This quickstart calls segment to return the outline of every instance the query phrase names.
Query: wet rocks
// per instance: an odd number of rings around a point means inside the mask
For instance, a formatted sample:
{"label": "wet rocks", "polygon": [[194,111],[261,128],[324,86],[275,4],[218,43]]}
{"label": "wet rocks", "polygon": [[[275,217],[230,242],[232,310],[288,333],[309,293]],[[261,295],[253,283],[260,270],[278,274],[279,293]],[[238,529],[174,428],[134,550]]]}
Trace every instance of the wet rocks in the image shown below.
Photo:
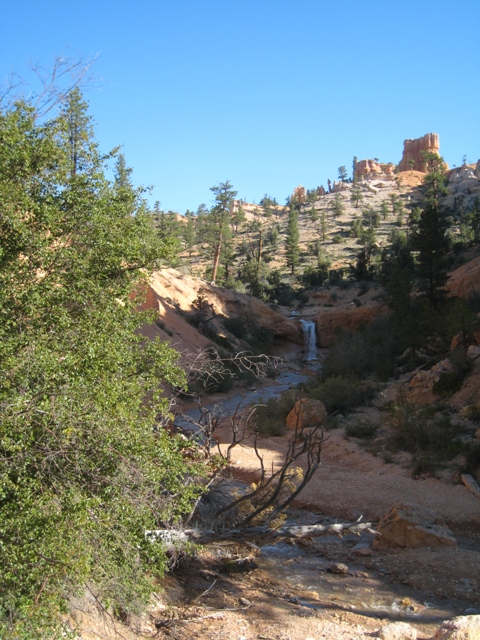
{"label": "wet rocks", "polygon": [[402,547],[407,548],[412,548],[442,546],[456,546],[456,541],[451,532],[446,526],[443,520],[430,510],[407,503],[403,504],[399,503],[394,506],[387,515],[379,523],[377,530],[380,535],[374,542],[374,548],[379,549]]}

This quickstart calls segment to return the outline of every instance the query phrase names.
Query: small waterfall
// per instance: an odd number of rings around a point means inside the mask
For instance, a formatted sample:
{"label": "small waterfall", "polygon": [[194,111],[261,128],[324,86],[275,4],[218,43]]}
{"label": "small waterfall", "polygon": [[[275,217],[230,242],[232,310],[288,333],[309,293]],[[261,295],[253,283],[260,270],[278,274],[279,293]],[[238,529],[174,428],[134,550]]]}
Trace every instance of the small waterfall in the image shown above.
{"label": "small waterfall", "polygon": [[308,361],[317,360],[316,331],[315,322],[301,319],[300,321],[302,326],[304,338],[305,350],[305,359]]}

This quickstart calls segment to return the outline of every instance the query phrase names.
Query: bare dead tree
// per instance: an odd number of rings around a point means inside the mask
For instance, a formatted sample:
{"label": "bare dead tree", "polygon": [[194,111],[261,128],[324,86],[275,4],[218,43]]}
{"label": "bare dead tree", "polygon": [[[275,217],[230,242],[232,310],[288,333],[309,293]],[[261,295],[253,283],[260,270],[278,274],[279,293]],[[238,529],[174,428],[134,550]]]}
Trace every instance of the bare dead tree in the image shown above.
{"label": "bare dead tree", "polygon": [[93,74],[93,67],[99,56],[98,52],[93,58],[86,59],[81,56],[72,57],[60,55],[55,57],[51,65],[45,66],[37,62],[30,61],[29,68],[34,75],[36,84],[40,86],[37,91],[33,91],[26,95],[21,92],[21,88],[30,85],[18,74],[12,72],[0,88],[0,108],[10,108],[16,101],[25,100],[33,108],[37,118],[42,118],[53,109],[64,102],[68,94],[76,87],[88,88],[97,84],[101,81]]}
{"label": "bare dead tree", "polygon": [[[301,492],[312,478],[320,463],[322,445],[325,439],[321,422],[307,425],[300,420],[301,404],[296,404],[296,422],[283,459],[277,468],[267,469],[260,448],[261,437],[254,421],[256,411],[260,405],[256,404],[245,407],[246,400],[242,400],[237,406],[233,413],[221,414],[221,408],[218,404],[210,410],[202,408],[200,419],[196,420],[189,416],[184,416],[185,420],[196,427],[194,436],[203,448],[205,456],[212,456],[214,451],[225,465],[230,462],[233,448],[249,440],[258,460],[259,472],[259,480],[246,491],[236,498],[218,507],[212,518],[214,528],[222,521],[227,513],[237,511],[242,504],[248,504],[248,513],[235,525],[235,529],[245,529],[261,518],[266,526],[270,525],[278,515],[284,511]],[[221,423],[229,425],[226,430],[229,435],[229,443],[222,448],[215,436]],[[219,464],[215,478],[221,477],[222,465]],[[187,522],[190,522],[194,512],[192,511]],[[209,482],[210,488],[214,482]]]}
{"label": "bare dead tree", "polygon": [[[182,354],[182,365],[186,373],[189,383],[195,383],[206,391],[228,379],[233,379],[239,375],[249,372],[257,379],[265,378],[271,370],[276,370],[282,362],[281,358],[264,354],[256,355],[249,351],[243,351],[232,355],[222,356],[214,346],[194,352],[186,352]],[[184,390],[172,390],[172,399],[181,394],[189,394]],[[191,392],[191,397],[197,396],[198,392]]]}

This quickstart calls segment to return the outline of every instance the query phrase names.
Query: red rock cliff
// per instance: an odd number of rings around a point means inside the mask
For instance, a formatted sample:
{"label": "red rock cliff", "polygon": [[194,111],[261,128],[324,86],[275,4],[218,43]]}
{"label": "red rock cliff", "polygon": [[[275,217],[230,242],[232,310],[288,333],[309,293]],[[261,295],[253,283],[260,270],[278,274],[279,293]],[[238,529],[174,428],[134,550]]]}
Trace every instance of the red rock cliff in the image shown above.
{"label": "red rock cliff", "polygon": [[439,155],[439,138],[438,134],[433,133],[429,133],[418,139],[408,139],[404,141],[403,157],[398,166],[399,172],[411,170],[410,160],[414,161],[413,170],[426,172],[426,167],[422,155],[423,151],[433,152]]}

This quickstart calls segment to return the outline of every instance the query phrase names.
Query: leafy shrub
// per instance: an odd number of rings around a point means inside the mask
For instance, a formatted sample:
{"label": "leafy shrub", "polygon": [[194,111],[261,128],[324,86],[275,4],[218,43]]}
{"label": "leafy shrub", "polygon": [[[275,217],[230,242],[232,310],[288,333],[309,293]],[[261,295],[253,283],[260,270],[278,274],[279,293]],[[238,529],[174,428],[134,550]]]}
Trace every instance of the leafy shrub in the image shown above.
{"label": "leafy shrub", "polygon": [[373,396],[375,389],[371,383],[364,382],[353,376],[344,376],[341,375],[329,377],[315,386],[310,388],[307,393],[308,397],[322,401],[326,407],[328,414],[335,411],[346,412],[369,401]]}
{"label": "leafy shrub", "polygon": [[285,434],[286,424],[286,417],[294,407],[296,399],[294,393],[290,392],[286,392],[278,398],[269,398],[263,405],[258,407],[255,414],[255,427],[262,436],[279,436]]}
{"label": "leafy shrub", "polygon": [[225,318],[223,322],[226,329],[235,336],[240,339],[244,339],[247,335],[247,331],[244,320],[238,316],[233,316],[229,318]]}
{"label": "leafy shrub", "polygon": [[348,424],[346,428],[345,432],[348,437],[353,437],[366,440],[370,439],[374,437],[378,431],[378,424],[366,418],[362,418]]}
{"label": "leafy shrub", "polygon": [[450,416],[434,414],[432,408],[426,408],[419,410],[414,410],[409,404],[400,403],[395,406],[393,411],[395,432],[394,441],[394,446],[414,454],[415,470],[416,475],[433,469],[441,463],[452,459],[461,453],[465,453],[465,447],[461,439],[464,429],[461,425],[454,424]]}
{"label": "leafy shrub", "polygon": [[460,371],[452,371],[450,372],[445,372],[441,374],[439,380],[433,385],[432,389],[434,393],[444,398],[448,398],[461,389],[462,383],[464,377]]}
{"label": "leafy shrub", "polygon": [[395,357],[399,354],[400,346],[393,329],[393,325],[390,316],[379,316],[367,326],[350,332],[340,332],[334,345],[329,349],[329,353],[324,366],[326,376],[345,376],[352,375],[360,378],[364,378],[373,375],[382,380],[386,380],[393,375],[395,367]]}

